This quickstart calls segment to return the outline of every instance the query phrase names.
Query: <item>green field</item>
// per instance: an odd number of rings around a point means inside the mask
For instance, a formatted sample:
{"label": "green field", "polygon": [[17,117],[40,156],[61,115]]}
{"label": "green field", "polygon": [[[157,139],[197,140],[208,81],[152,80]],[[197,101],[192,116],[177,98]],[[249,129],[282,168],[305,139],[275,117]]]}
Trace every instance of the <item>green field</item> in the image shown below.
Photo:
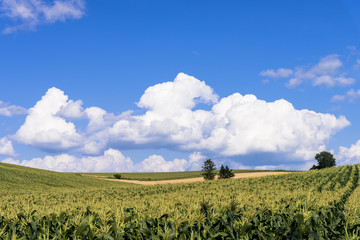
{"label": "green field", "polygon": [[10,194],[19,194],[35,192],[42,192],[55,190],[56,191],[75,189],[85,189],[95,187],[101,188],[111,186],[117,186],[113,182],[101,181],[78,174],[70,173],[61,173],[25,167],[4,163],[0,163],[0,195],[7,192]]}
{"label": "green field", "polygon": [[0,164],[0,239],[356,239],[360,231],[360,209],[359,166],[355,165],[257,178],[217,180],[191,183],[144,186],[108,181],[73,173],[58,173],[5,164]]}
{"label": "green field", "polygon": [[[184,172],[160,172],[156,173],[156,172],[133,173],[118,173],[121,174],[122,179],[132,180],[149,181],[167,180],[180,179],[193,178],[202,177],[202,172],[200,171],[188,171]],[[112,179],[114,179],[114,174],[117,174],[115,173],[81,173],[82,176],[91,176]],[[238,170],[234,170],[231,172],[235,173],[239,173],[260,172],[269,172],[269,170],[245,170],[240,169]],[[279,171],[284,171],[282,170],[276,170]]]}

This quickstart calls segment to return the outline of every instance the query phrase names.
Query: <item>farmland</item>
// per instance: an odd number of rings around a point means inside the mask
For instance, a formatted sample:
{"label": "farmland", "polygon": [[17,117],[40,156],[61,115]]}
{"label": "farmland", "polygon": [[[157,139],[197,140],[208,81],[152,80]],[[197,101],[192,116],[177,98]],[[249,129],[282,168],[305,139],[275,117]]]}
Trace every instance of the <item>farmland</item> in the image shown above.
{"label": "farmland", "polygon": [[[188,171],[184,172],[164,172],[156,173],[152,172],[142,173],[120,173],[122,179],[130,180],[151,181],[173,180],[178,179],[194,178],[198,177],[202,177],[202,172],[200,171]],[[86,176],[90,176],[104,178],[114,179],[114,174],[116,173],[81,173],[81,175]],[[242,173],[263,172],[269,172],[269,170],[249,170],[246,169],[242,170],[233,170],[233,173]]]}
{"label": "farmland", "polygon": [[311,236],[315,239],[335,239],[356,236],[360,229],[360,210],[359,166],[355,165],[257,178],[232,179],[179,184],[144,186],[100,180],[90,177],[77,174],[52,172],[4,164],[0,164],[1,189],[0,194],[0,238],[47,239],[147,239],[151,238],[162,239],[307,239]]}

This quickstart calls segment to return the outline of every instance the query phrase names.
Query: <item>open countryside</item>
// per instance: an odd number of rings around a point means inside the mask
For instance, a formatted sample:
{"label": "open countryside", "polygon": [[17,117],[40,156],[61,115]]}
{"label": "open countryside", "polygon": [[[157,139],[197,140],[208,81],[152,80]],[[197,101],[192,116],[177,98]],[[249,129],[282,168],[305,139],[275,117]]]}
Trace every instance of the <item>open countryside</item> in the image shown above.
{"label": "open countryside", "polygon": [[0,164],[1,181],[0,236],[4,239],[125,239],[150,239],[155,237],[161,239],[304,239],[312,237],[330,239],[338,239],[345,236],[356,237],[360,228],[359,221],[359,200],[360,195],[359,180],[359,165],[349,165],[324,169],[252,178],[228,179],[188,183],[164,184],[149,186],[104,180],[73,173],[59,173],[5,164]]}
{"label": "open countryside", "polygon": [[275,1],[263,0],[112,0],[0,0],[0,240],[360,240],[360,0],[279,0]]}

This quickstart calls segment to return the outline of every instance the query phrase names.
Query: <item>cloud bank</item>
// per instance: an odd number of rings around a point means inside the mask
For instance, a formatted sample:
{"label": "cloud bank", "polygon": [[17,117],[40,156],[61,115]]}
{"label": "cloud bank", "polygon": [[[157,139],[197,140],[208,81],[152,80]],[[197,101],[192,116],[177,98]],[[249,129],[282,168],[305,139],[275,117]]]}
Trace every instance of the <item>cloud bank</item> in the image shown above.
{"label": "cloud bank", "polygon": [[46,156],[42,158],[34,158],[30,160],[25,160],[21,161],[10,158],[3,160],[3,162],[18,165],[62,172],[170,172],[192,170],[200,170],[205,157],[196,152],[191,154],[188,160],[184,159],[175,159],[171,161],[166,161],[161,155],[152,155],[136,165],[129,157],[125,157],[120,151],[113,149],[109,149],[99,156],[87,156],[80,158],[67,154],[62,154],[54,156]]}
{"label": "cloud bank", "polygon": [[7,34],[21,30],[35,30],[38,25],[42,24],[46,24],[53,23],[59,21],[64,21],[68,19],[77,19],[82,18],[84,14],[85,4],[83,0],[57,0],[53,1],[37,0],[2,0],[0,3],[0,16],[5,17],[12,20],[15,24],[14,26],[8,27],[3,30],[3,34]]}
{"label": "cloud bank", "polygon": [[[56,88],[50,88],[42,98],[30,111],[24,123],[16,133],[14,138],[19,142],[50,152],[64,152],[73,150],[86,155],[99,155],[107,149],[113,149],[164,148],[172,150],[187,152],[199,152],[221,157],[227,157],[240,156],[255,153],[282,153],[291,158],[307,160],[313,159],[314,154],[326,149],[326,143],[332,135],[350,124],[344,116],[337,117],[330,114],[317,113],[306,109],[298,110],[289,102],[282,99],[272,102],[257,99],[255,95],[242,95],[238,93],[219,99],[213,89],[204,82],[185,74],[181,73],[173,81],[157,84],[146,89],[136,106],[144,109],[145,113],[141,115],[133,115],[131,111],[125,112],[119,115],[115,115],[97,107],[84,108],[81,100],[73,101],[62,91]],[[78,131],[73,119],[87,119],[88,123],[84,131]],[[211,110],[196,109],[199,103],[211,104]],[[150,161],[157,162],[163,161],[158,157],[152,157]]]}

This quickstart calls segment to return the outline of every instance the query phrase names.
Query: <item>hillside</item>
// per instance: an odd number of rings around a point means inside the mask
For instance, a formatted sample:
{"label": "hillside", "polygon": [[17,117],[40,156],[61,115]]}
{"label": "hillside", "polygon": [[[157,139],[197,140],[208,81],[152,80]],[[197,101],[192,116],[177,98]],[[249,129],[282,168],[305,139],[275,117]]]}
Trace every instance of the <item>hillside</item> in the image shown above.
{"label": "hillside", "polygon": [[26,167],[3,163],[0,163],[0,185],[1,193],[8,192],[29,191],[27,190],[37,191],[37,190],[41,191],[55,189],[78,189],[92,187],[118,186],[119,184],[87,177],[79,174],[73,173],[62,173],[38,169]]}
{"label": "hillside", "polygon": [[[29,239],[68,239],[72,238],[87,239],[149,239],[155,236],[164,239],[178,239],[170,236],[183,236],[182,239],[189,239],[193,236],[200,236],[199,239],[220,239],[218,233],[225,239],[341,239],[357,239],[360,228],[358,223],[360,204],[359,172],[360,165],[348,165],[325,169],[253,178],[230,179],[210,181],[146,186],[105,181],[73,173],[58,173],[4,164],[0,164],[1,185],[0,200],[0,239],[20,238]],[[3,192],[4,187],[9,190]]]}

